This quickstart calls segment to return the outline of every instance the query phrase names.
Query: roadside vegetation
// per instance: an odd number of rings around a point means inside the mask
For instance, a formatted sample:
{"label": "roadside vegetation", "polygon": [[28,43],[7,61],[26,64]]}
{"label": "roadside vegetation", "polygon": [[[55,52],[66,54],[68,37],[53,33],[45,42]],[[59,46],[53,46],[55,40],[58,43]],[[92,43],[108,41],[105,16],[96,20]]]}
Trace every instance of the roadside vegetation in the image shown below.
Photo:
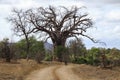
{"label": "roadside vegetation", "polygon": [[[120,50],[116,48],[111,48],[113,49],[107,48],[109,49],[103,48],[98,48],[94,47],[90,49],[86,49],[85,45],[83,44],[82,40],[78,40],[72,39],[74,40],[70,40],[68,46],[65,48],[61,46],[54,50],[55,51],[54,53],[52,49],[51,51],[49,50],[47,51],[44,47],[44,42],[42,41],[37,41],[37,39],[33,36],[29,38],[30,44],[30,49],[29,56],[26,52],[26,44],[25,39],[21,39],[20,41],[16,42],[9,42],[9,40],[7,39],[2,39],[4,40],[0,42],[0,58],[7,62],[12,61],[16,61],[20,59],[25,59],[29,61],[29,59],[35,60],[37,63],[41,63],[41,61],[60,61],[54,56],[59,56],[60,60],[61,58],[60,62],[66,62],[80,64],[87,64],[96,66],[100,66],[104,68],[107,67],[120,66]],[[9,51],[8,53],[10,54],[6,54],[5,50],[3,49],[6,49],[6,43],[8,46]],[[8,60],[9,58],[9,61]]]}

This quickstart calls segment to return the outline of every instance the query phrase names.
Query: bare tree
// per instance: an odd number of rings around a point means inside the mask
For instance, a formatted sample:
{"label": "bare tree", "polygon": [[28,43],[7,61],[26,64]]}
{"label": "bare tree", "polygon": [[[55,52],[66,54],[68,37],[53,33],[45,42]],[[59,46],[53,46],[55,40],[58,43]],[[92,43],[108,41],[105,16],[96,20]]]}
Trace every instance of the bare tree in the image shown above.
{"label": "bare tree", "polygon": [[[23,12],[20,10],[19,12],[14,11],[15,15],[15,17],[13,17],[8,21],[10,21],[15,25],[14,30],[16,33],[20,32],[24,33],[21,35],[25,35],[27,41],[27,35],[32,32],[36,33],[37,32],[42,32],[46,33],[47,39],[46,37],[46,41],[50,37],[54,45],[54,48],[60,46],[66,47],[65,46],[66,40],[71,37],[79,38],[77,37],[79,36],[83,36],[88,38],[94,42],[99,42],[95,40],[91,37],[86,34],[86,32],[89,28],[94,27],[91,25],[93,25],[91,20],[88,16],[88,14],[83,13],[79,10],[81,10],[81,8],[73,7],[69,8],[63,7],[56,7],[50,6],[46,8],[40,7],[36,9],[30,9]],[[29,43],[28,44],[29,46]]]}
{"label": "bare tree", "polygon": [[29,54],[29,49],[30,45],[29,40],[29,34],[33,32],[33,28],[32,30],[31,26],[27,21],[25,13],[21,10],[13,9],[12,13],[13,11],[13,13],[9,18],[8,16],[7,20],[12,23],[14,27],[12,29],[17,36],[25,36],[26,42],[27,47],[26,48],[27,58],[28,60]]}

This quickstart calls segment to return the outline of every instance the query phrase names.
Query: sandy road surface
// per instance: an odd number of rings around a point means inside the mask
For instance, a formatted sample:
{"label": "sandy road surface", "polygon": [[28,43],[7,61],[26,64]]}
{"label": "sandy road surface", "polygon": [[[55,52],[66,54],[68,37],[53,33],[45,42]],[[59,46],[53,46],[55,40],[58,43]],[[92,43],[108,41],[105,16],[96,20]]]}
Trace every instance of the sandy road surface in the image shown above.
{"label": "sandy road surface", "polygon": [[38,70],[33,72],[29,75],[27,77],[25,80],[82,80],[77,76],[79,75],[75,75],[72,71],[71,68],[73,67],[69,65],[67,66],[62,65],[58,66],[59,65],[56,66],[48,67],[41,70]]}

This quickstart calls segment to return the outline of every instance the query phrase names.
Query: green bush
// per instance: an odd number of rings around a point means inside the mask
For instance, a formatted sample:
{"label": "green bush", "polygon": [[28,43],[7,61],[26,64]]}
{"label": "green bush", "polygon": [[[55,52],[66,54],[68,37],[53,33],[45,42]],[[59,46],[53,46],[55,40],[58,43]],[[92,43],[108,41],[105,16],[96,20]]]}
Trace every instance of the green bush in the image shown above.
{"label": "green bush", "polygon": [[47,61],[52,61],[52,57],[51,53],[46,53],[45,58],[44,60]]}
{"label": "green bush", "polygon": [[99,65],[100,64],[100,60],[96,58],[94,58],[91,56],[87,56],[86,58],[87,64],[94,65]]}
{"label": "green bush", "polygon": [[58,59],[58,61],[62,62],[63,61],[67,61],[68,58],[66,57],[68,57],[67,48],[63,46],[57,46],[55,49],[55,55]]}
{"label": "green bush", "polygon": [[87,63],[87,62],[86,58],[80,57],[78,58],[76,58],[72,60],[72,63],[81,64]]}

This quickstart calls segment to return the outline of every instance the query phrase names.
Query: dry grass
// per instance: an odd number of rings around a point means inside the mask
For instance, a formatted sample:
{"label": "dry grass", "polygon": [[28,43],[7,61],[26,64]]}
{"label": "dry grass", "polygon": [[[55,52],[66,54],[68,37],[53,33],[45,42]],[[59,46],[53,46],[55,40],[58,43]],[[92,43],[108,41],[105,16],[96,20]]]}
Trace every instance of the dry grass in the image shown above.
{"label": "dry grass", "polygon": [[[27,61],[23,59],[19,60],[17,62],[7,63],[6,63],[0,60],[0,80],[24,80],[25,77],[31,72],[35,70],[44,68],[45,67],[51,66],[64,64],[65,63],[54,62],[50,63],[52,62],[44,62],[40,64],[37,64],[35,61],[31,60]],[[120,80],[120,67],[113,68],[112,70],[110,69],[101,69],[101,68],[88,65],[80,64],[82,65],[70,64],[68,64],[73,66],[73,69],[74,73],[84,80]]]}
{"label": "dry grass", "polygon": [[84,64],[80,65],[75,65],[73,68],[73,70],[75,73],[76,74],[84,80],[120,80],[120,67],[116,68],[111,69],[113,70],[109,69],[102,69],[98,67],[94,67],[89,65],[85,65]]}
{"label": "dry grass", "polygon": [[31,60],[27,61],[23,59],[20,60],[16,62],[8,63],[6,63],[2,61],[0,61],[0,80],[23,80],[25,76],[31,72],[32,71],[38,69],[43,68],[47,66],[48,66],[48,65],[44,63],[45,64],[37,64],[35,61]]}

